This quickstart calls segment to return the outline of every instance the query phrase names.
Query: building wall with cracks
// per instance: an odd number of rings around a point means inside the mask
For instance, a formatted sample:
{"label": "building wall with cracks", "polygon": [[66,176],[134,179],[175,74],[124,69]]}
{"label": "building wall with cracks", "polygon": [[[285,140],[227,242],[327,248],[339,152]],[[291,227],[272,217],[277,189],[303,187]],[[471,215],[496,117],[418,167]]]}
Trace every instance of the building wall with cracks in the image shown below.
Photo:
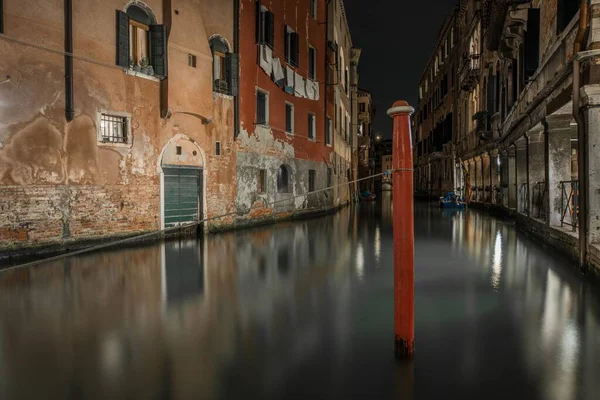
{"label": "building wall with cracks", "polygon": [[[213,92],[213,60],[209,40],[215,33],[231,44],[233,37],[233,2],[178,0],[138,0],[74,1],[72,11],[73,51],[73,100],[72,121],[66,115],[70,106],[65,93],[65,36],[64,1],[44,0],[3,1],[3,35],[0,39],[0,200],[0,250],[7,251],[34,246],[60,244],[109,236],[127,235],[156,230],[164,226],[163,181],[163,165],[200,167],[203,177],[200,215],[210,217],[234,211],[235,157],[233,142],[233,97]],[[151,24],[165,27],[168,68],[167,76],[159,76],[160,66],[156,63],[154,73],[118,65],[118,23],[115,18],[118,10],[125,13],[133,5],[145,11]],[[122,144],[106,141],[101,132],[101,114],[110,114],[125,120]],[[216,142],[220,143],[221,155],[215,153]],[[139,46],[150,51],[147,41]],[[231,222],[219,219],[215,225]]]}

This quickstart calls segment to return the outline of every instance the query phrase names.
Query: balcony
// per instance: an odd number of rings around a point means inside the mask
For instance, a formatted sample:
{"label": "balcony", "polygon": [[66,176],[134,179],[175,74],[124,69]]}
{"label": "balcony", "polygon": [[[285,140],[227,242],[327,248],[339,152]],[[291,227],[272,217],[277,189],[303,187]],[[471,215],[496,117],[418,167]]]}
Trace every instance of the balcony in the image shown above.
{"label": "balcony", "polygon": [[464,58],[462,69],[460,71],[460,81],[461,89],[465,91],[472,91],[475,87],[479,80],[481,73],[481,55],[477,54],[471,54]]}

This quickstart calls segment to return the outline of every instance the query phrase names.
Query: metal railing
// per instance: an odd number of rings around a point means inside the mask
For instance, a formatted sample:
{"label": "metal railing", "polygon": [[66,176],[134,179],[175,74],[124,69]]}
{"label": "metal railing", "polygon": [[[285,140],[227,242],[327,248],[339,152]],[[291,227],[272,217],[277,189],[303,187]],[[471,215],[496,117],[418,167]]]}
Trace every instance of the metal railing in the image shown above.
{"label": "metal railing", "polygon": [[463,89],[471,88],[475,82],[477,77],[478,79],[481,68],[481,56],[478,54],[471,54],[466,56],[459,74],[460,76],[460,83]]}
{"label": "metal railing", "polygon": [[565,225],[571,226],[574,232],[577,230],[579,215],[578,203],[579,199],[579,181],[560,181],[561,189],[561,228]]}
{"label": "metal railing", "polygon": [[544,220],[546,219],[546,184],[543,180],[542,182],[538,182],[533,186],[532,193],[533,206],[532,215],[536,218]]}
{"label": "metal railing", "polygon": [[527,183],[523,183],[519,189],[518,210],[520,213],[529,214],[529,187]]}

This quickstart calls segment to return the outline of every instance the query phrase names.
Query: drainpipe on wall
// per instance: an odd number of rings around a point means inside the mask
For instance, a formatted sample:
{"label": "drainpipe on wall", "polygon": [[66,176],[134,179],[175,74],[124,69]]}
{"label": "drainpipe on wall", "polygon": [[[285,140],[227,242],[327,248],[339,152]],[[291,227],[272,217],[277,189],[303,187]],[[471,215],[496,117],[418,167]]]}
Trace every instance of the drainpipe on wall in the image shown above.
{"label": "drainpipe on wall", "polygon": [[72,11],[72,0],[64,0],[64,41],[65,57],[64,55],[65,63],[65,117],[67,122],[71,122],[74,117],[74,107],[73,84],[73,57],[72,59],[73,48]]}
{"label": "drainpipe on wall", "polygon": [[[240,13],[239,0],[233,0],[233,18],[234,16],[233,27],[234,53],[239,54],[239,33],[240,27],[239,23]],[[240,132],[240,100],[239,89],[237,94],[234,98],[234,140],[237,139]],[[238,80],[240,72],[238,67]]]}
{"label": "drainpipe on wall", "polygon": [[587,174],[588,170],[586,150],[587,140],[586,126],[580,112],[581,110],[580,99],[581,79],[580,62],[577,56],[582,49],[582,47],[588,27],[588,0],[581,0],[580,5],[580,15],[578,32],[574,43],[573,56],[573,92],[572,96],[573,102],[573,116],[577,124],[578,132],[578,149],[579,199],[578,203],[579,243],[579,264],[581,268],[587,265],[588,241],[587,225],[588,207],[588,200],[587,196],[588,190],[588,178]]}
{"label": "drainpipe on wall", "polygon": [[[170,118],[171,114],[169,107],[169,89],[168,74],[169,76],[168,70],[166,76],[161,80],[160,85],[160,110],[161,118]],[[166,35],[166,42],[167,48],[169,43],[169,38],[172,25],[172,13],[171,0],[163,0],[163,22],[165,27]],[[166,62],[168,63],[169,51],[165,49],[167,56]]]}
{"label": "drainpipe on wall", "polygon": [[[329,42],[328,38],[329,26],[329,7],[331,0],[326,0],[325,23],[325,74],[324,97],[325,119],[325,136],[327,136],[328,122],[328,98],[329,84],[328,80],[329,62]],[[333,137],[334,131],[332,122],[331,142],[333,142]]]}

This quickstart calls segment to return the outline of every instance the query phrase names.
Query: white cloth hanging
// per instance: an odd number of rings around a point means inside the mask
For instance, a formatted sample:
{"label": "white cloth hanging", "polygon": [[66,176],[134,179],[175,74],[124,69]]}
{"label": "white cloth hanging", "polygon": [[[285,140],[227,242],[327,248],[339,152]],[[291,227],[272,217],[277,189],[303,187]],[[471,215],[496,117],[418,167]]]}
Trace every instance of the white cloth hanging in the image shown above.
{"label": "white cloth hanging", "polygon": [[320,99],[320,87],[319,82],[315,81],[313,82],[314,90],[314,100],[319,101]]}
{"label": "white cloth hanging", "polygon": [[295,95],[298,97],[302,97],[302,98],[306,97],[305,85],[304,80],[298,73],[295,73]]}
{"label": "white cloth hanging", "polygon": [[271,48],[266,45],[261,45],[260,52],[260,66],[269,77],[271,76],[273,68],[272,62],[273,62],[272,56],[272,52]]}
{"label": "white cloth hanging", "polygon": [[286,66],[286,87],[289,88],[293,89],[294,87],[294,81],[295,77],[294,72],[289,66]]}
{"label": "white cloth hanging", "polygon": [[285,76],[279,58],[274,58],[272,63],[273,69],[273,81],[277,83],[285,79]]}
{"label": "white cloth hanging", "polygon": [[312,80],[308,79],[307,78],[305,87],[306,89],[306,97],[311,100],[314,100],[315,93],[314,92],[314,83]]}

